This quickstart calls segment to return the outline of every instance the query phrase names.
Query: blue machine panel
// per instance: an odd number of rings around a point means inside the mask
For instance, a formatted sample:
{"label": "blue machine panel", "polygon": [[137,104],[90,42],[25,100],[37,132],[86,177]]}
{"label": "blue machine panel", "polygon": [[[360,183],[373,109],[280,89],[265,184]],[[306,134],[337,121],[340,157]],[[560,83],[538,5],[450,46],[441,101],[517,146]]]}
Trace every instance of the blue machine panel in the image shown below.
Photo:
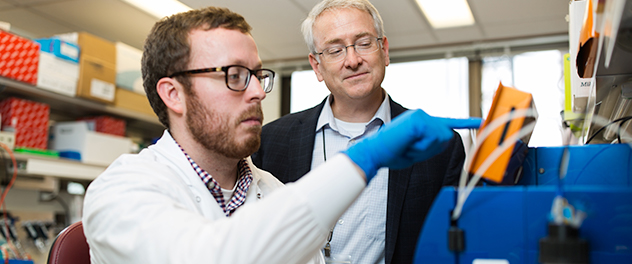
{"label": "blue machine panel", "polygon": [[[442,189],[426,219],[418,244],[414,263],[471,263],[476,259],[503,259],[513,264],[528,263],[538,263],[539,240],[547,236],[547,228],[552,201],[556,194],[555,186],[515,186],[513,187],[484,187],[475,189],[466,202],[461,216],[457,224],[465,233],[465,250],[458,255],[448,250],[448,231],[450,224],[450,213],[455,204],[455,189],[448,187]],[[588,214],[579,230],[580,237],[588,240],[590,251],[590,263],[632,263],[632,197],[632,189],[625,187],[615,187],[565,186],[564,193],[570,204]]]}
{"label": "blue machine panel", "polygon": [[588,241],[590,263],[632,263],[632,148],[626,144],[593,144],[595,145],[568,146],[569,159],[567,172],[558,188],[561,161],[565,147],[550,147],[530,148],[523,164],[523,175],[517,186],[494,186],[488,185],[475,188],[464,204],[461,216],[455,224],[464,231],[465,248],[457,254],[448,249],[448,231],[450,227],[451,212],[455,206],[456,196],[456,188],[446,187],[439,194],[426,218],[417,246],[415,263],[471,263],[476,259],[504,260],[512,264],[539,263],[540,239],[547,237],[552,204],[555,196],[560,192],[575,209],[586,213],[586,217],[579,229],[579,237]]}
{"label": "blue machine panel", "polygon": [[[632,148],[627,144],[591,144],[582,146],[569,146],[569,162],[567,175],[563,181],[563,185],[592,185],[625,186],[632,187]],[[526,158],[523,164],[523,176],[519,183],[521,185],[556,185],[563,151],[564,147],[541,147],[537,148],[530,148]]]}

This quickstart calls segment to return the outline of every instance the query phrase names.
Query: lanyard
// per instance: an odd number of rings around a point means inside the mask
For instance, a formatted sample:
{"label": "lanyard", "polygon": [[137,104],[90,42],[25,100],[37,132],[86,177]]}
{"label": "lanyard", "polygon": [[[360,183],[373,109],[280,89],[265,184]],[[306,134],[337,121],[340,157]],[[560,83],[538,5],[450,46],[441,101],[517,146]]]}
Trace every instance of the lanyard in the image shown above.
{"label": "lanyard", "polygon": [[[330,230],[330,231],[327,242],[324,248],[324,253],[325,257],[330,257],[331,255],[331,248],[330,243],[332,239],[333,235],[334,228],[333,226]],[[327,159],[326,154],[325,135],[325,129],[324,127],[322,131],[323,152],[323,156],[325,163]]]}

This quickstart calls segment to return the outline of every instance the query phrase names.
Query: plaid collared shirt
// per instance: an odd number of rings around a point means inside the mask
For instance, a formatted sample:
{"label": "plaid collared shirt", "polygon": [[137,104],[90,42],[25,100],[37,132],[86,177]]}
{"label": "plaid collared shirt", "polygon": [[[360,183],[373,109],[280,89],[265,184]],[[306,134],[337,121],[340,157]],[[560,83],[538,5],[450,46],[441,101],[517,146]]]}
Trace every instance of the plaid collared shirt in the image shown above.
{"label": "plaid collared shirt", "polygon": [[227,217],[228,217],[240,206],[245,202],[247,192],[253,179],[252,176],[252,172],[245,158],[239,161],[238,166],[239,174],[239,178],[236,183],[237,187],[231,199],[226,203],[219,184],[215,181],[211,175],[207,173],[204,169],[200,168],[197,164],[180,146],[180,148],[185,155],[195,171],[207,187]]}

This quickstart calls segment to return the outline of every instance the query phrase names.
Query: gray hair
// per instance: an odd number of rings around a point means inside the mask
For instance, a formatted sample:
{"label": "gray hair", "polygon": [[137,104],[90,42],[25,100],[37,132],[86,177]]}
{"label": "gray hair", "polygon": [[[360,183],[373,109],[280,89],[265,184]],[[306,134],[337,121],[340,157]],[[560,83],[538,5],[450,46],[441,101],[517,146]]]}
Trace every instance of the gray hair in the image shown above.
{"label": "gray hair", "polygon": [[325,11],[329,9],[356,8],[356,9],[368,12],[372,17],[374,22],[374,27],[377,33],[379,39],[384,36],[384,28],[382,19],[376,8],[367,0],[324,0],[315,6],[314,6],[302,24],[302,32],[306,43],[310,52],[315,55],[317,54],[313,32],[313,26],[316,19],[319,16]]}

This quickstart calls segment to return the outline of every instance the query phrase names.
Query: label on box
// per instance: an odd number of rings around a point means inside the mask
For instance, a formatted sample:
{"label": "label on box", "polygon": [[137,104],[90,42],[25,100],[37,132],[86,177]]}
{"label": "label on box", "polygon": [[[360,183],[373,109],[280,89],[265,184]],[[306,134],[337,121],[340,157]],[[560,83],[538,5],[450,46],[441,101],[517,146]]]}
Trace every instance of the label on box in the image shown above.
{"label": "label on box", "polygon": [[588,97],[592,88],[592,82],[593,78],[579,78],[578,86],[574,92],[575,97]]}
{"label": "label on box", "polygon": [[60,52],[61,54],[71,58],[78,58],[79,56],[79,51],[77,48],[77,47],[71,45],[65,42],[61,42],[60,45]]}
{"label": "label on box", "polygon": [[56,38],[43,38],[34,40],[40,44],[40,50],[46,53],[54,54],[56,57],[75,63],[79,63],[79,47],[75,44],[70,43]]}
{"label": "label on box", "polygon": [[14,149],[15,143],[15,134],[14,132],[2,131],[0,133],[0,143],[2,143],[6,145],[9,149]]}
{"label": "label on box", "polygon": [[1,30],[10,31],[10,23],[2,21],[0,21],[0,28]]}
{"label": "label on box", "polygon": [[49,90],[61,94],[73,97],[76,95],[77,81],[76,77],[75,79],[57,75],[45,74],[40,74],[37,83],[37,87],[42,89]]}
{"label": "label on box", "polygon": [[111,83],[99,80],[95,78],[94,77],[91,81],[90,91],[90,95],[94,97],[103,99],[109,101],[113,101],[115,96],[115,85]]}

